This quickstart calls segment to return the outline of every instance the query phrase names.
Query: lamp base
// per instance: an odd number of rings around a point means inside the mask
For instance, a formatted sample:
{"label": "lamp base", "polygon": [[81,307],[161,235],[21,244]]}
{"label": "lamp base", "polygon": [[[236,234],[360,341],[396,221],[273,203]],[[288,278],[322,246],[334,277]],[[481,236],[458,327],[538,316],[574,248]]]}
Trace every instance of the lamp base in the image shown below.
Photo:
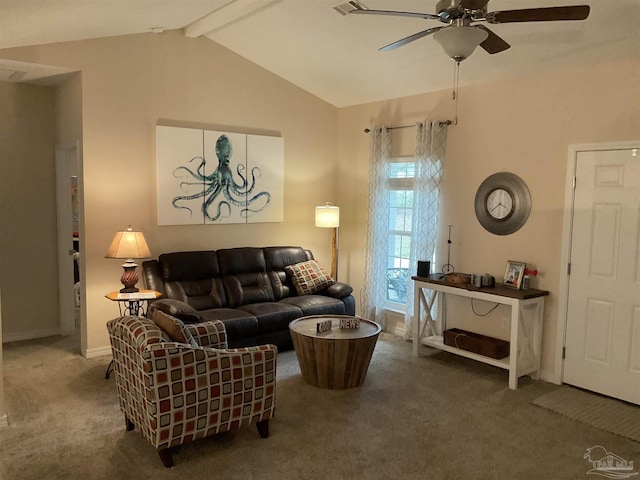
{"label": "lamp base", "polygon": [[121,282],[125,288],[120,289],[120,293],[134,293],[140,290],[135,286],[139,279],[139,277],[136,271],[137,265],[132,261],[128,261],[122,265],[124,271],[121,277]]}
{"label": "lamp base", "polygon": [[139,288],[135,287],[125,287],[121,289],[118,291],[121,293],[134,293],[139,292]]}

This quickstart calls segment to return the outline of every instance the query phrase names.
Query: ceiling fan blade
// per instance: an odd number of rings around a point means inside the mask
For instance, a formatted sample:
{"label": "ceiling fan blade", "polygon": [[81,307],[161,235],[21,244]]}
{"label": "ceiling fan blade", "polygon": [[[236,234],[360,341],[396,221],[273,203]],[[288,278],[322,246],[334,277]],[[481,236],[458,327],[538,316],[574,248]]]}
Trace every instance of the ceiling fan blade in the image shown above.
{"label": "ceiling fan blade", "polygon": [[509,44],[499,36],[492,31],[486,27],[482,25],[476,25],[476,28],[480,28],[487,32],[489,36],[479,45],[481,47],[490,54],[494,54],[499,53],[510,48]]}
{"label": "ceiling fan blade", "polygon": [[389,51],[405,45],[409,43],[434,33],[439,30],[446,27],[434,27],[414,34],[399,40],[380,48],[379,51]]}
{"label": "ceiling fan blade", "polygon": [[479,10],[484,8],[487,4],[489,0],[462,0],[460,6],[465,9],[472,10]]}
{"label": "ceiling fan blade", "polygon": [[433,14],[414,12],[397,11],[383,10],[379,10],[363,9],[359,8],[350,11],[349,14],[377,15],[396,16],[409,17],[427,19],[435,20],[439,20],[441,18],[438,16]]}
{"label": "ceiling fan blade", "polygon": [[568,6],[514,10],[490,12],[486,14],[486,21],[492,24],[522,22],[553,21],[576,20],[583,20],[587,18],[590,12],[590,7],[587,5],[578,5],[576,6]]}

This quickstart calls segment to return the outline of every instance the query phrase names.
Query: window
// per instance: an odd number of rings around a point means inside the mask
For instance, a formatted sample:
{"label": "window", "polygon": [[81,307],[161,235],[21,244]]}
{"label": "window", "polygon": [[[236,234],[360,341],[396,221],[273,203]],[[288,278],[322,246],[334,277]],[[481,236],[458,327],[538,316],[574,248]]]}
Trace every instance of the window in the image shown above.
{"label": "window", "polygon": [[365,254],[365,283],[362,294],[362,310],[365,315],[385,325],[387,312],[403,313],[405,324],[405,333],[409,338],[414,304],[412,281],[418,260],[433,261],[438,233],[437,229],[440,205],[440,184],[442,179],[446,142],[446,122],[417,122],[415,155],[395,157],[390,154],[392,145],[389,126],[372,129],[369,186],[369,215],[367,225],[367,246]]}
{"label": "window", "polygon": [[387,271],[387,300],[393,308],[404,308],[406,302],[407,290],[411,276],[409,273],[414,191],[415,161],[412,157],[390,158],[389,179],[389,213],[388,238]]}

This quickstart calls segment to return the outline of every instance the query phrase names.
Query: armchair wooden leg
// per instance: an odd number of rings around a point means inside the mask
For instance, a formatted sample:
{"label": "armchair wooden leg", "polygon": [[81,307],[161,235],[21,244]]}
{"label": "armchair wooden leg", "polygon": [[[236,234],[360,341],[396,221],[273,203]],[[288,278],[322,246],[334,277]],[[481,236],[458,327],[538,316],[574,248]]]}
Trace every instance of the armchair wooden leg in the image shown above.
{"label": "armchair wooden leg", "polygon": [[161,460],[163,464],[166,468],[170,468],[173,467],[173,448],[169,447],[171,448],[162,449],[158,450],[158,453]]}
{"label": "armchair wooden leg", "polygon": [[129,418],[125,416],[126,431],[130,431],[134,430],[135,426],[134,424]]}
{"label": "armchair wooden leg", "polygon": [[256,423],[257,429],[261,438],[268,438],[269,434],[269,420],[264,420]]}

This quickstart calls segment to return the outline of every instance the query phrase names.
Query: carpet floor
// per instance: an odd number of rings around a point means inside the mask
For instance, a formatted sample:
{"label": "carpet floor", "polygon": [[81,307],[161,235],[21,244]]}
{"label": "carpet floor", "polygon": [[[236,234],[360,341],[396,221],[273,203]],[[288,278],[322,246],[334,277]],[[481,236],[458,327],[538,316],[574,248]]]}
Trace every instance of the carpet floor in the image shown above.
{"label": "carpet floor", "polygon": [[532,401],[561,387],[523,377],[516,392],[508,389],[507,371],[428,348],[420,358],[412,357],[411,344],[389,334],[381,334],[363,387],[339,391],[314,388],[303,382],[294,351],[279,353],[277,368],[277,410],[270,424],[271,437],[262,440],[253,425],[185,445],[174,455],[175,467],[164,469],[154,448],[137,431],[127,432],[119,408],[114,379],[103,379],[110,357],[87,359],[77,353],[78,346],[67,338],[58,337],[4,344],[4,380],[9,426],[0,430],[0,476],[1,480],[114,479],[255,479],[259,480],[376,479],[585,479],[592,466],[583,456],[596,445],[640,466],[640,443],[535,406]]}

